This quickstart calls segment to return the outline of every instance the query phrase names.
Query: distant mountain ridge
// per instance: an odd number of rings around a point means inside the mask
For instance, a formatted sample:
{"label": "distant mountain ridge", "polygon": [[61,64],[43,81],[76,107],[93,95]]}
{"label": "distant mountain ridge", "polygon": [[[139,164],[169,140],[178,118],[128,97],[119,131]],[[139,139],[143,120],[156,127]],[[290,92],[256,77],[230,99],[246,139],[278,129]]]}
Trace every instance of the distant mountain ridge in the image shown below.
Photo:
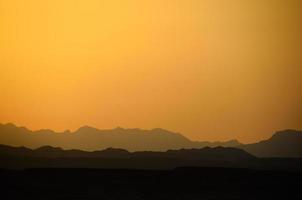
{"label": "distant mountain ridge", "polygon": [[288,130],[279,131],[275,133],[272,137],[266,140],[261,141],[257,143],[252,144],[240,145],[236,147],[243,149],[252,154],[259,157],[302,157],[302,131],[300,131],[288,129]]}
{"label": "distant mountain ridge", "polygon": [[0,168],[11,168],[15,169],[26,168],[47,168],[51,167],[76,168],[126,168],[149,169],[172,169],[177,167],[190,166],[214,166],[221,167],[244,166],[248,163],[257,161],[258,159],[243,150],[229,147],[215,147],[213,148],[207,147],[200,149],[191,149],[169,150],[165,152],[142,151],[134,152],[128,152],[127,150],[110,148],[103,150],[89,152],[80,150],[66,150],[56,147],[44,146],[33,150],[25,147],[13,147],[5,145],[0,145]]}
{"label": "distant mountain ridge", "polygon": [[0,124],[0,144],[15,146],[23,146],[31,148],[38,148],[42,146],[51,146],[60,147],[64,149],[79,149],[89,151],[93,151],[110,148],[121,149],[126,149],[129,151],[162,151],[182,149],[186,149],[210,147],[216,147],[220,146],[225,147],[234,147],[242,149],[251,154],[258,157],[280,157],[297,158],[302,157],[302,131],[292,130],[290,129],[276,132],[271,138],[252,144],[241,144],[236,140],[232,140],[224,142],[212,142],[192,141],[180,134],[158,128],[150,130],[136,129],[125,129],[119,127],[115,129],[101,130],[87,126],[83,126],[74,132],[66,131],[62,133],[57,133],[49,129],[35,131],[31,131],[23,127],[18,127],[10,123],[8,124]]}
{"label": "distant mountain ridge", "polygon": [[229,147],[207,147],[199,149],[189,149],[169,150],[164,152],[146,151],[129,152],[128,150],[110,148],[91,152],[79,150],[64,150],[58,147],[45,146],[35,149],[31,149],[24,147],[13,147],[5,145],[0,145],[0,169],[17,169],[40,168],[92,168],[121,169],[173,169],[181,167],[212,167],[235,168],[244,168],[264,170],[271,170],[302,171],[302,158],[258,158],[240,149]]}
{"label": "distant mountain ridge", "polygon": [[230,147],[206,147],[199,149],[189,149],[169,150],[164,152],[146,151],[129,152],[129,151],[122,149],[108,148],[103,150],[93,151],[72,150],[64,150],[59,147],[43,146],[36,149],[32,149],[24,147],[13,147],[6,145],[0,145],[0,156],[12,156],[33,157],[56,158],[69,158],[73,157],[86,158],[152,158],[157,157],[174,158],[190,160],[200,160],[204,159],[209,160],[222,160],[226,161],[255,159],[256,158],[243,150]]}
{"label": "distant mountain ridge", "polygon": [[10,123],[8,124],[0,124],[0,144],[3,144],[13,146],[25,146],[31,148],[36,148],[47,145],[60,147],[64,149],[80,149],[90,151],[109,148],[112,147],[126,149],[130,151],[164,151],[172,149],[191,148],[202,148],[207,146],[211,147],[220,146],[231,147],[241,145],[238,141],[234,140],[223,142],[194,142],[180,134],[165,130],[160,128],[156,128],[151,130],[135,129],[125,129],[120,127],[113,129],[101,130],[87,126],[83,126],[74,132],[66,131],[62,133],[58,133],[48,129],[46,129],[35,131],[31,131],[24,127],[18,127]]}

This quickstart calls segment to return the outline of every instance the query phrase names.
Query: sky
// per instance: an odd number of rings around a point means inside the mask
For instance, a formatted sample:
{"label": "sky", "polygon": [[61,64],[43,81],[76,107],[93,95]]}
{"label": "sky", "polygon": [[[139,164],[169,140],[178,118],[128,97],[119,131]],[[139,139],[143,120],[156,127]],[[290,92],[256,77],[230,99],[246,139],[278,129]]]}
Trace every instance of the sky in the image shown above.
{"label": "sky", "polygon": [[68,129],[75,130],[84,125],[90,125],[101,129],[118,127],[149,129],[159,127],[178,132],[193,140],[226,140],[235,138],[246,143],[256,141],[270,137],[275,131],[285,129],[302,129],[302,30],[301,26],[302,4],[301,0],[154,0],[24,0],[0,0],[0,123],[10,122],[35,130],[45,128],[61,131]]}

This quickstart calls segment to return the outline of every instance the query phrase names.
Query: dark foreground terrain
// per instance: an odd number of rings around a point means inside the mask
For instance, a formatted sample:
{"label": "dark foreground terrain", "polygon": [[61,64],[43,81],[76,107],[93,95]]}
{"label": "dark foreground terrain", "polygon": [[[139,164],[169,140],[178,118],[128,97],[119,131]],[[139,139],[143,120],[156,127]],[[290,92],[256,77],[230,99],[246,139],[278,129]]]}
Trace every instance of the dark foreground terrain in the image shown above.
{"label": "dark foreground terrain", "polygon": [[178,168],[173,170],[134,170],[112,169],[38,169],[16,170],[0,170],[1,186],[1,199],[98,199],[163,199],[171,200],[182,199],[242,199],[246,200],[251,199],[265,199],[269,200],[280,199],[302,199],[301,185],[302,183],[302,172],[296,172],[272,171],[225,168]]}

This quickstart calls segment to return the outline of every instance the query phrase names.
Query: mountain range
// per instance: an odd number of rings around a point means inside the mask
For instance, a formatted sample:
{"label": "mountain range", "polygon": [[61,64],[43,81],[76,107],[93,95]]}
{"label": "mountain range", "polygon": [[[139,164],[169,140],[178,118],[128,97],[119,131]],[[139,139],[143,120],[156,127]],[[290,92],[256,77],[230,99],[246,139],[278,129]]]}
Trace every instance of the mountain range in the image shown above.
{"label": "mountain range", "polygon": [[89,152],[80,150],[64,150],[58,147],[45,146],[35,149],[31,149],[24,147],[13,147],[5,145],[0,145],[0,156],[6,156],[40,158],[42,157],[49,158],[120,158],[124,159],[139,158],[174,158],[190,160],[221,160],[225,161],[244,160],[254,159],[255,157],[251,155],[243,150],[235,148],[229,147],[212,147],[214,148],[207,147],[200,149],[190,149],[170,150],[163,152],[144,151],[130,152],[126,150],[122,149],[109,148],[102,150]]}
{"label": "mountain range", "polygon": [[110,148],[91,152],[79,150],[64,150],[57,147],[45,146],[35,149],[31,149],[24,147],[13,147],[5,145],[0,145],[0,169],[17,169],[40,168],[96,168],[101,169],[151,169],[164,170],[173,169],[181,167],[206,167],[241,168],[263,170],[302,171],[302,158],[259,158],[252,155],[241,149],[230,147],[206,147],[199,149],[188,149],[170,150],[163,152],[144,151],[130,152],[126,150]]}
{"label": "mountain range", "polygon": [[288,129],[290,130],[279,131],[274,134],[271,138],[252,144],[248,144],[236,146],[238,148],[244,149],[246,151],[256,156],[261,157],[302,157],[302,131],[292,130]]}
{"label": "mountain range", "polygon": [[162,151],[182,149],[190,149],[194,148],[198,149],[206,147],[234,147],[242,149],[251,154],[258,157],[302,157],[302,131],[290,130],[279,131],[270,138],[253,144],[241,144],[236,140],[232,140],[224,142],[212,142],[192,141],[180,134],[158,128],[150,130],[136,129],[125,129],[120,127],[113,129],[101,130],[87,126],[82,127],[73,132],[67,131],[60,133],[47,129],[35,131],[32,131],[24,127],[18,127],[13,124],[9,123],[7,124],[0,124],[0,144],[14,146],[22,146],[35,149],[44,146],[48,146],[59,147],[63,149],[78,149],[88,151],[97,151],[108,148],[125,149],[129,151]]}
{"label": "mountain range", "polygon": [[64,149],[79,149],[89,151],[93,151],[112,147],[126,149],[130,151],[164,151],[172,149],[189,148],[196,148],[222,146],[228,147],[241,145],[236,140],[232,140],[224,142],[196,142],[192,141],[180,134],[165,130],[160,128],[156,128],[151,130],[135,129],[125,129],[120,127],[113,129],[101,130],[88,126],[84,126],[73,132],[67,131],[60,133],[47,129],[32,131],[24,127],[18,127],[11,123],[6,124],[0,124],[0,144],[15,146],[25,146],[31,148],[36,148],[47,145],[56,147],[60,147]]}

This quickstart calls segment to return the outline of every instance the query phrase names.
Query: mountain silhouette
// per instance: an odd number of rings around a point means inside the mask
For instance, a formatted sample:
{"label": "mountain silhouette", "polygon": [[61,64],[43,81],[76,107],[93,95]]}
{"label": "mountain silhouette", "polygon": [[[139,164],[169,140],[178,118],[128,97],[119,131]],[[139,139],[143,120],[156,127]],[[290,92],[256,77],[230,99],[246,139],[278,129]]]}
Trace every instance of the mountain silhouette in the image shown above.
{"label": "mountain silhouette", "polygon": [[111,148],[91,152],[79,150],[64,150],[57,147],[45,146],[35,149],[31,149],[24,147],[13,147],[5,145],[0,145],[0,169],[16,169],[39,168],[97,168],[120,169],[162,169],[160,170],[174,169],[180,167],[212,167],[235,168],[242,168],[271,170],[302,171],[302,158],[258,158],[240,149],[229,147],[207,147],[199,149],[191,149],[169,150],[164,152],[146,151],[129,152],[128,150]]}
{"label": "mountain silhouette", "polygon": [[139,151],[141,152],[128,152],[127,150],[110,148],[103,150],[89,152],[80,150],[64,150],[58,147],[44,146],[33,150],[25,147],[13,147],[5,145],[0,145],[0,168],[34,168],[41,167],[46,168],[50,167],[83,168],[127,168],[150,169],[172,169],[177,167],[192,166],[225,166],[223,167],[240,166],[244,164],[258,159],[243,150],[229,147],[215,147],[213,148],[207,147],[200,149],[191,149],[169,150],[165,152]]}
{"label": "mountain silhouette", "polygon": [[[0,144],[12,146],[23,146],[34,149],[44,146],[48,146],[59,147],[63,149],[78,149],[88,151],[97,151],[101,149],[113,148],[110,150],[117,149],[125,149],[128,151],[162,151],[184,149],[198,149],[206,147],[234,147],[242,149],[251,154],[258,157],[302,157],[302,131],[290,130],[279,131],[270,138],[253,144],[242,144],[235,140],[223,142],[192,141],[180,134],[165,130],[160,128],[156,128],[151,130],[135,129],[125,129],[120,127],[113,129],[101,130],[88,126],[84,126],[73,132],[67,131],[60,133],[47,129],[32,131],[24,127],[18,127],[13,124],[9,123],[7,124],[0,124]],[[59,153],[58,149],[55,150]]]}
{"label": "mountain silhouette", "polygon": [[5,156],[12,156],[35,157],[45,157],[49,158],[54,157],[59,158],[78,157],[85,158],[83,157],[108,158],[148,158],[157,157],[176,158],[189,160],[191,159],[202,160],[200,159],[213,160],[226,160],[224,161],[247,159],[251,159],[256,158],[243,150],[229,147],[212,147],[214,148],[207,147],[200,149],[191,149],[169,150],[165,152],[142,151],[132,152],[122,149],[108,148],[103,150],[88,152],[90,151],[74,150],[64,150],[58,147],[44,146],[36,149],[32,149],[24,147],[13,147],[6,145],[0,145],[0,155]]}
{"label": "mountain silhouette", "polygon": [[10,123],[8,124],[0,124],[0,144],[3,144],[13,146],[25,146],[31,148],[36,148],[47,145],[60,147],[64,149],[78,149],[92,151],[109,148],[111,147],[116,148],[126,149],[130,151],[164,151],[172,149],[189,148],[200,148],[208,146],[211,147],[220,146],[231,147],[241,145],[238,141],[234,140],[223,142],[196,142],[192,141],[178,133],[171,132],[160,128],[156,128],[151,130],[135,129],[125,129],[119,127],[115,129],[101,130],[87,126],[83,126],[74,132],[66,131],[62,133],[58,133],[48,129],[46,129],[35,131],[31,131],[24,127],[18,127]]}
{"label": "mountain silhouette", "polygon": [[275,133],[272,137],[267,140],[264,140],[257,143],[251,144],[241,145],[237,147],[243,149],[252,154],[259,157],[302,157],[302,131],[290,130],[283,130],[285,131],[280,131]]}

